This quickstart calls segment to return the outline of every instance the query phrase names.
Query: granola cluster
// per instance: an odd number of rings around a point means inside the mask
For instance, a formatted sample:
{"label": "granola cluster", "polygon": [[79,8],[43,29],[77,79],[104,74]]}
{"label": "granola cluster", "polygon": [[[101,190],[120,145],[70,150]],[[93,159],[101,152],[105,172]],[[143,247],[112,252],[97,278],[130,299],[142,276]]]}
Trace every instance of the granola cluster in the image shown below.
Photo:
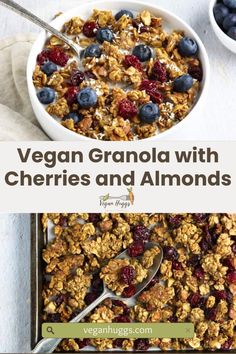
{"label": "granola cluster", "polygon": [[[153,348],[164,350],[184,350],[191,349],[215,351],[219,349],[223,351],[236,348],[236,307],[236,216],[230,214],[90,214],[44,214],[42,221],[46,231],[49,219],[54,223],[54,239],[43,252],[43,258],[45,262],[45,280],[43,292],[44,309],[43,320],[51,322],[66,322],[72,319],[78,312],[96,299],[103,290],[102,278],[111,290],[120,294],[144,279],[156,256],[160,251],[157,246],[145,250],[144,246],[149,241],[157,243],[163,248],[163,261],[157,275],[135,300],[133,306],[128,306],[125,301],[107,299],[85,318],[85,322],[192,322],[195,326],[195,338],[187,339],[113,339],[105,339],[63,340],[57,351],[66,351],[79,352],[83,347],[91,346],[100,351],[118,348],[129,351]],[[125,249],[133,256],[135,252],[139,256],[121,259],[115,257]]]}
{"label": "granola cluster", "polygon": [[[148,277],[148,269],[153,265],[153,261],[149,264],[147,264],[147,255],[144,254],[142,259],[140,261],[136,259],[127,259],[129,258],[121,259],[114,259],[109,261],[107,265],[103,267],[100,273],[100,278],[104,281],[105,285],[117,295],[122,297],[125,289],[130,286],[128,285],[142,283],[144,279]],[[149,265],[146,267],[142,265]],[[152,252],[147,250],[146,252]]]}
{"label": "granola cluster", "polygon": [[[76,58],[74,54],[68,46],[60,40],[53,36],[49,38],[43,51],[38,55],[36,67],[33,76],[33,81],[40,101],[45,104],[46,111],[65,127],[74,132],[90,138],[109,141],[128,141],[149,138],[167,130],[185,118],[193,106],[199,93],[203,73],[198,55],[183,55],[179,49],[180,42],[184,37],[184,32],[175,30],[169,34],[164,28],[163,19],[155,16],[145,9],[135,17],[123,15],[119,19],[109,11],[94,10],[91,16],[86,21],[76,16],[63,25],[62,31],[73,39],[81,48],[80,58]],[[175,80],[187,74],[191,76],[192,85],[181,91],[175,89],[174,84]],[[78,96],[81,91],[87,87],[93,90],[92,100],[87,106],[82,104]],[[154,118],[141,114],[142,107],[149,103],[153,103],[156,114]],[[143,47],[138,54],[135,50],[140,45],[144,45],[144,52],[148,48],[150,56],[141,60]],[[110,31],[108,35],[98,37],[97,33],[101,29]],[[54,91],[38,93],[44,88],[49,88]],[[53,70],[53,65],[47,65],[52,62],[56,65]]]}

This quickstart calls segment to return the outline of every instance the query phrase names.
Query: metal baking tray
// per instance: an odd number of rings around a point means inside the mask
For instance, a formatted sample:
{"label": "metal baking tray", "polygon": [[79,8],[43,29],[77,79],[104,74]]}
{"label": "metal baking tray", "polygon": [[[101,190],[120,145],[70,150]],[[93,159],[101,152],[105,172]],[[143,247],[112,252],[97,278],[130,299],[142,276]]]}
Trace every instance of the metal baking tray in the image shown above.
{"label": "metal baking tray", "polygon": [[[41,334],[42,316],[42,311],[43,307],[42,300],[43,276],[43,269],[44,265],[42,257],[42,252],[43,248],[47,245],[48,239],[47,233],[43,231],[43,227],[41,222],[42,214],[31,214],[31,350],[35,347],[42,338]],[[215,350],[217,351],[205,351],[194,350],[176,351],[171,351],[171,353],[190,353],[188,354],[199,353],[201,354],[206,353],[216,353],[227,354],[236,353],[236,349],[232,349],[228,351]],[[163,353],[167,353],[164,351],[158,350],[149,350],[150,353],[154,352]],[[79,352],[90,352],[97,353],[93,350],[86,349]],[[119,351],[119,353],[130,353],[125,351]],[[109,353],[110,351],[106,351]]]}
{"label": "metal baking tray", "polygon": [[33,349],[36,345],[42,338],[41,333],[41,328],[42,322],[41,318],[42,310],[42,299],[43,275],[43,261],[41,255],[43,249],[47,242],[46,235],[43,231],[41,220],[41,214],[31,214],[31,349]]}

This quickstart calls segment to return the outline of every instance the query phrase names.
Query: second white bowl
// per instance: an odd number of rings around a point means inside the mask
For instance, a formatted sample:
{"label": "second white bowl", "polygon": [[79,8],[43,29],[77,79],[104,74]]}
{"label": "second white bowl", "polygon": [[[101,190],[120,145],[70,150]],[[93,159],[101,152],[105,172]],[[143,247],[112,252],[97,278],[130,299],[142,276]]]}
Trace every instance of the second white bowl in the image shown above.
{"label": "second white bowl", "polygon": [[209,15],[211,24],[214,31],[216,35],[222,44],[228,49],[232,52],[236,54],[236,41],[234,40],[230,37],[220,28],[215,19],[213,11],[214,7],[217,2],[217,0],[212,0],[210,1],[209,10]]}

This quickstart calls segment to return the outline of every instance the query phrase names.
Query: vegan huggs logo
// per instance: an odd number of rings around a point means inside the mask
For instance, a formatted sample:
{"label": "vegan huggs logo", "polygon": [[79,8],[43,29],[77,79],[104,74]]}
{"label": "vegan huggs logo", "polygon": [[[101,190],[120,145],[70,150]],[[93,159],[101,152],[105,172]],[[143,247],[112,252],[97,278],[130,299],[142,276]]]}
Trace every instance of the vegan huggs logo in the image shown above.
{"label": "vegan huggs logo", "polygon": [[134,205],[134,194],[132,188],[133,187],[127,188],[127,193],[119,196],[113,196],[108,193],[104,195],[99,197],[99,202],[100,206],[106,209],[110,207],[114,207],[124,209],[128,208],[133,205]]}

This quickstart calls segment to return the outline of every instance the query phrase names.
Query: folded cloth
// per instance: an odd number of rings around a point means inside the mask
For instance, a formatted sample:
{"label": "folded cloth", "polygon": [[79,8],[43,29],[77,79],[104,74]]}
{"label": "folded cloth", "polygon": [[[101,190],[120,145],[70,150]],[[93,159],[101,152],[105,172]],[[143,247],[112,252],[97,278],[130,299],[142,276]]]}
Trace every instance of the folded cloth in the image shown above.
{"label": "folded cloth", "polygon": [[0,66],[1,68],[0,73],[0,141],[31,141],[49,140],[41,128],[33,112],[28,93],[26,78],[26,69],[28,56],[32,45],[35,39],[35,34],[28,34],[26,35],[20,35],[0,41]]}

